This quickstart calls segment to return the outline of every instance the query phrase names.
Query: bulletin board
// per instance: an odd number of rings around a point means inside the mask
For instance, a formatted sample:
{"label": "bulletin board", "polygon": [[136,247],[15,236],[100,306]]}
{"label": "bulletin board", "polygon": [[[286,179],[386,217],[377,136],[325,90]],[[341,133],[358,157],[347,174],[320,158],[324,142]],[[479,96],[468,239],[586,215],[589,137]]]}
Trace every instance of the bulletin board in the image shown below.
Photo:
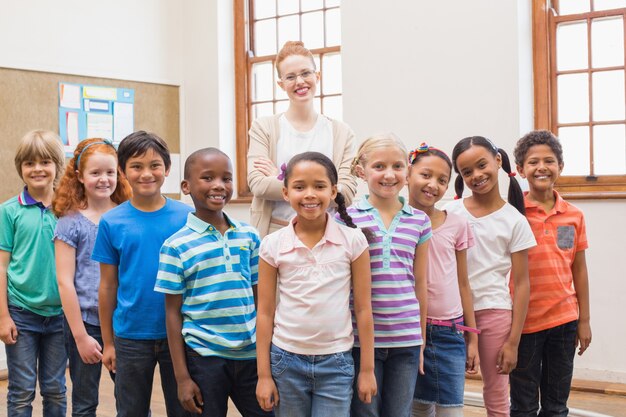
{"label": "bulletin board", "polygon": [[166,141],[171,153],[180,153],[180,103],[178,86],[128,81],[6,68],[0,67],[0,164],[2,176],[0,183],[0,202],[18,194],[23,185],[14,167],[14,156],[18,141],[27,132],[34,129],[46,129],[59,133],[59,83],[66,83],[117,88],[134,90],[134,129],[154,132]]}

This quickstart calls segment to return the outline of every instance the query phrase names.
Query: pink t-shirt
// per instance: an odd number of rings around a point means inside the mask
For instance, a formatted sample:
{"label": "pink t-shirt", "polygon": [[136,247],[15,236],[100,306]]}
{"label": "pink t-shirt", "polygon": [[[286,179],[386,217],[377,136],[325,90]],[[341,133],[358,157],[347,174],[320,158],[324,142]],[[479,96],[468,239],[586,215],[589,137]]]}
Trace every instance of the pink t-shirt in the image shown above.
{"label": "pink t-shirt", "polygon": [[368,247],[367,241],[360,229],[353,229],[339,224],[327,215],[327,224],[324,236],[312,249],[307,248],[298,238],[295,233],[293,223],[265,237],[261,244],[259,256],[266,262],[278,270],[277,280],[279,296],[274,319],[273,343],[280,348],[296,354],[319,355],[348,351],[352,348],[354,341],[349,303],[351,286],[351,263],[359,257]]}
{"label": "pink t-shirt", "polygon": [[474,238],[470,227],[466,219],[453,213],[447,213],[444,223],[432,231],[433,235],[430,241],[427,281],[428,295],[428,318],[440,320],[449,320],[463,316],[463,312],[458,283],[456,251],[467,249],[474,245]]}

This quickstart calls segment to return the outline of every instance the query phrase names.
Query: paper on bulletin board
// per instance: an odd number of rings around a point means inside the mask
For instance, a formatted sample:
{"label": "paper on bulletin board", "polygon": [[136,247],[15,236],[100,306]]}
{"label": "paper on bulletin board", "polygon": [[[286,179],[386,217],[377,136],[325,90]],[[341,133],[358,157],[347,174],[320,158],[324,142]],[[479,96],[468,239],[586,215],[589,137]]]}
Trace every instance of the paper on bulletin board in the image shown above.
{"label": "paper on bulletin board", "polygon": [[166,178],[161,190],[165,194],[177,194],[181,191],[180,187],[181,177],[181,161],[180,154],[170,154],[171,161],[171,165],[169,174]]}
{"label": "paper on bulletin board", "polygon": [[114,134],[113,142],[117,144],[128,135],[132,133],[134,129],[133,110],[133,103],[127,103],[115,102],[113,106],[114,122],[113,132]]}
{"label": "paper on bulletin board", "polygon": [[60,83],[60,107],[70,108],[75,109],[81,109],[80,96],[80,86],[76,85]]}
{"label": "paper on bulletin board", "polygon": [[67,136],[68,142],[65,148],[66,153],[69,152],[73,152],[79,141],[79,135],[78,112],[67,112],[67,124],[66,122],[67,130]]}
{"label": "paper on bulletin board", "polygon": [[87,138],[100,138],[110,140],[112,140],[113,136],[113,116],[109,114],[87,113]]}
{"label": "paper on bulletin board", "polygon": [[104,100],[113,101],[117,100],[117,88],[100,87],[88,86],[83,86],[83,97],[88,98]]}

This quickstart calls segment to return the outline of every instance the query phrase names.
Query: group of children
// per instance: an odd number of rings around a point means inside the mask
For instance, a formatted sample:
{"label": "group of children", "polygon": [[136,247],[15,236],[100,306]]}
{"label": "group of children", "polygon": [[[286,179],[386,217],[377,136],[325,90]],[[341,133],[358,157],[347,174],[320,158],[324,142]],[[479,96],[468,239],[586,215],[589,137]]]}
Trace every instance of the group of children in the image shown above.
{"label": "group of children", "polygon": [[[102,361],[114,380],[118,416],[149,416],[154,369],[158,362],[168,416],[226,416],[229,396],[243,416],[463,416],[464,374],[482,372],[485,403],[489,416],[545,415],[566,415],[576,344],[581,355],[591,342],[585,249],[587,245],[583,215],[552,188],[563,167],[561,145],[549,131],[531,132],[518,141],[514,154],[518,173],[528,180],[530,191],[523,195],[506,153],[485,137],[465,137],[454,147],[451,160],[442,150],[423,144],[410,152],[395,135],[376,136],[363,141],[352,164],[352,173],[367,184],[368,194],[348,208],[337,186],[339,177],[333,161],[319,152],[305,152],[292,157],[283,173],[283,198],[296,213],[285,227],[262,238],[253,227],[229,217],[223,210],[233,195],[233,168],[228,156],[214,147],[197,150],[186,159],[181,190],[193,200],[194,208],[162,196],[161,187],[171,165],[168,147],[159,136],[141,131],[128,135],[116,150],[107,140],[91,139],[80,142],[64,171],[63,149],[56,134],[36,130],[22,138],[14,161],[26,187],[0,207],[0,339],[6,344],[9,373],[8,415],[31,416],[36,380],[40,384],[45,416],[65,416],[65,368],[69,357],[73,416],[95,416]],[[442,210],[435,207],[447,190],[453,170],[458,174],[455,183],[457,198]],[[501,167],[510,177],[508,203],[501,198],[498,182]],[[409,199],[399,196],[408,183]],[[472,194],[462,199],[464,185]]]}

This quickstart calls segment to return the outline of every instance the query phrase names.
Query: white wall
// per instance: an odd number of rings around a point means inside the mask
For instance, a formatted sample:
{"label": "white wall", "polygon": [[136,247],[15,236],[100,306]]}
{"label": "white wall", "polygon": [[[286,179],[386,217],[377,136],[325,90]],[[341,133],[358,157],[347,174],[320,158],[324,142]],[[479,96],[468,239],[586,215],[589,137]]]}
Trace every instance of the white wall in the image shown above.
{"label": "white wall", "polygon": [[[494,0],[452,0],[445,3],[425,1],[396,0],[392,7],[377,0],[342,1],[344,88],[344,119],[352,126],[360,140],[372,133],[393,130],[411,147],[425,140],[449,151],[460,138],[474,134],[487,135],[507,151],[511,151],[517,138],[532,128],[532,73],[530,49],[530,2],[526,0],[506,2]],[[0,66],[181,85],[181,145],[183,156],[203,146],[220,146],[233,155],[232,48],[232,0],[174,2],[166,0],[109,1],[103,2],[26,0],[21,2],[0,0]],[[626,342],[626,335],[616,319],[624,312],[620,296],[626,292],[622,236],[626,236],[626,222],[619,221],[626,208],[626,201],[599,201],[574,202],[586,212],[590,245],[588,253],[591,287],[593,342],[589,352],[576,360],[576,375],[598,379],[626,382],[626,363],[620,349]],[[242,220],[248,220],[248,206],[231,205],[228,212]],[[0,369],[4,351],[0,348]]]}

